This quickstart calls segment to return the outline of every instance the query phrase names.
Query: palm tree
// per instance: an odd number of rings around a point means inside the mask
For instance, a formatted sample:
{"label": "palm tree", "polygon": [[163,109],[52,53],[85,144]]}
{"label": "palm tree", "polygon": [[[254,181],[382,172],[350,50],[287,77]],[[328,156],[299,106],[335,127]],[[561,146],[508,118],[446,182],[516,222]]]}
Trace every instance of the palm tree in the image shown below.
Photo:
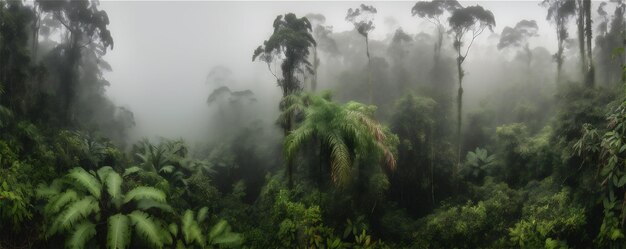
{"label": "palm tree", "polygon": [[[387,170],[394,170],[396,161],[394,156],[392,142],[395,137],[384,127],[372,118],[375,107],[353,102],[342,105],[330,100],[330,94],[326,93],[322,95],[304,94],[300,95],[299,100],[293,106],[303,107],[304,119],[300,125],[286,137],[284,144],[284,153],[288,160],[292,160],[303,145],[312,141],[318,142],[322,157],[329,161],[331,177],[334,184],[343,185],[349,182],[352,174],[352,169],[356,161],[370,155],[376,155],[379,160],[384,161]],[[367,162],[360,160],[361,164]]]}
{"label": "palm tree", "polygon": [[148,244],[159,248],[166,244],[170,244],[172,239],[166,228],[158,217],[151,216],[148,212],[152,209],[168,212],[173,211],[167,202],[165,193],[153,187],[142,186],[136,187],[124,193],[123,180],[121,176],[110,167],[103,167],[94,172],[88,172],[82,168],[78,167],[71,170],[64,178],[55,180],[50,186],[40,185],[37,191],[37,195],[47,200],[44,210],[44,214],[49,223],[46,229],[46,237],[59,234],[67,234],[66,248],[84,248],[95,239],[103,245],[106,239],[106,248],[127,248],[135,238]]}

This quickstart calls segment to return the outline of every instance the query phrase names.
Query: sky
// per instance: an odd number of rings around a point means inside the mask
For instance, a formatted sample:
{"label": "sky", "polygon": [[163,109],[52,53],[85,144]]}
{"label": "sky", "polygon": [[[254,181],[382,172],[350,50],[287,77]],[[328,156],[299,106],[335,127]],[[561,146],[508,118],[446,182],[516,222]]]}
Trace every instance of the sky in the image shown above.
{"label": "sky", "polygon": [[[135,138],[161,136],[173,138],[180,137],[191,140],[199,140],[198,134],[211,124],[211,115],[206,100],[213,88],[205,82],[211,67],[222,65],[231,69],[238,85],[233,86],[233,90],[254,89],[264,106],[276,109],[281,93],[265,64],[251,61],[252,51],[271,35],[273,21],[277,15],[293,12],[299,17],[313,12],[325,15],[327,25],[332,25],[335,32],[352,30],[353,26],[344,20],[347,9],[357,7],[361,2],[240,2],[112,1],[101,1],[100,7],[108,13],[115,47],[104,56],[114,70],[105,74],[111,85],[106,92],[114,102],[133,111],[136,119]],[[479,4],[493,12],[496,19],[494,33],[499,34],[505,26],[513,26],[522,19],[537,20],[539,27],[539,37],[532,40],[534,46],[541,45],[553,51],[556,46],[554,28],[545,20],[546,10],[539,5],[539,1],[460,1],[465,6]],[[411,9],[415,2],[362,2],[375,6],[378,10],[375,22],[376,30],[371,34],[371,39],[384,39],[399,26],[407,33],[432,32],[432,28],[427,22],[411,16]],[[488,39],[490,35],[484,35],[479,39]],[[276,117],[266,117],[270,121]],[[470,53],[468,64],[472,57]]]}

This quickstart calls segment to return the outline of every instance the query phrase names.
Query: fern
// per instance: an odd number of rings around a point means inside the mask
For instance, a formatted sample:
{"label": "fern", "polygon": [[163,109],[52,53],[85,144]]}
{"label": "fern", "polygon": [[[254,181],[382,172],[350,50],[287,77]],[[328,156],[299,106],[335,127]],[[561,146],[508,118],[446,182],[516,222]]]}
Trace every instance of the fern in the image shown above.
{"label": "fern", "polygon": [[65,231],[72,227],[73,224],[75,224],[89,216],[90,214],[99,212],[99,207],[97,202],[94,197],[89,196],[79,201],[74,202],[67,207],[66,210],[59,215],[54,222],[50,233],[53,234],[59,231]]}
{"label": "fern", "polygon": [[134,211],[128,215],[133,224],[135,228],[136,233],[145,241],[159,248],[163,247],[162,235],[165,234],[161,231],[162,229],[159,224],[152,219],[149,215],[143,212],[139,211]]}
{"label": "fern", "polygon": [[123,177],[137,173],[144,170],[139,167],[135,166],[132,167],[126,168],[124,172]]}
{"label": "fern", "polygon": [[106,180],[109,174],[113,172],[114,172],[113,168],[109,166],[105,166],[103,167],[102,167],[96,171],[97,173],[97,175],[102,183],[106,182]]}
{"label": "fern", "polygon": [[57,213],[64,207],[68,204],[75,201],[79,200],[79,198],[76,192],[72,190],[68,190],[64,192],[53,198],[53,201],[50,201],[45,207],[45,212],[51,214],[55,214]]}
{"label": "fern", "polygon": [[66,243],[66,248],[77,249],[81,249],[85,248],[85,244],[92,238],[96,235],[95,224],[86,221],[76,226],[74,231],[68,239]]}
{"label": "fern", "polygon": [[122,198],[121,188],[122,180],[121,176],[117,173],[116,172],[112,172],[107,175],[105,183],[106,183],[107,191],[109,194],[111,198],[112,203],[118,208],[119,208],[121,204]]}
{"label": "fern", "polygon": [[107,249],[123,249],[127,247],[130,241],[129,221],[127,216],[122,214],[117,214],[109,217],[108,222],[107,245]]}
{"label": "fern", "polygon": [[197,222],[201,223],[205,221],[208,216],[208,211],[209,211],[208,207],[204,207],[200,209],[197,214],[197,219],[196,217]]}
{"label": "fern", "polygon": [[153,187],[139,186],[129,191],[126,195],[125,200],[124,198],[124,203],[127,203],[133,200],[150,199],[159,202],[165,202],[166,200],[166,196],[164,192]]}
{"label": "fern", "polygon": [[214,225],[209,233],[209,243],[213,245],[237,245],[242,243],[243,238],[240,234],[231,232],[230,226],[228,224],[225,220],[221,220],[215,225]]}
{"label": "fern", "polygon": [[205,243],[202,234],[201,230],[196,220],[194,220],[194,211],[188,210],[183,214],[182,225],[182,231],[184,239],[186,244],[190,245],[196,242],[199,246],[203,247]]}
{"label": "fern", "polygon": [[99,199],[101,195],[101,191],[102,187],[99,181],[91,174],[86,171],[83,168],[77,167],[70,171],[70,172],[67,176],[71,179],[75,180],[78,185],[83,187],[93,196]]}
{"label": "fern", "polygon": [[168,204],[163,202],[159,202],[149,199],[143,199],[138,201],[137,202],[137,208],[141,210],[143,210],[156,209],[167,212],[172,213],[174,212],[173,208],[169,205]]}
{"label": "fern", "polygon": [[42,183],[39,184],[36,190],[36,196],[39,198],[46,198],[48,199],[56,196],[61,193],[61,182],[59,179],[55,179],[49,186]]}

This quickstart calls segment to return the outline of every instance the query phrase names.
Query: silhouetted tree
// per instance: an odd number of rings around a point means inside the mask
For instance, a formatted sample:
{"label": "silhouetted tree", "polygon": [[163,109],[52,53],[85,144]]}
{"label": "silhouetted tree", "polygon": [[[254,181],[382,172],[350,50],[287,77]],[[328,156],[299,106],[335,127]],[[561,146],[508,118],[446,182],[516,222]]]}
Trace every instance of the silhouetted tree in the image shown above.
{"label": "silhouetted tree", "polygon": [[[252,61],[259,59],[266,62],[271,73],[276,77],[278,84],[283,89],[283,101],[281,101],[280,110],[284,110],[286,105],[284,102],[285,97],[298,92],[302,91],[302,82],[295,76],[296,72],[312,71],[311,63],[307,60],[310,52],[309,48],[317,45],[311,33],[312,29],[309,21],[306,17],[298,18],[292,12],[283,16],[281,15],[277,16],[273,23],[274,31],[268,40],[264,41],[264,44],[256,49],[253,54]],[[282,78],[280,78],[271,70],[270,63],[278,59],[282,59],[281,69],[282,71]],[[294,123],[293,116],[289,116],[282,126],[285,136],[293,129]],[[293,162],[287,162],[289,186],[293,186]]]}
{"label": "silhouetted tree", "polygon": [[531,72],[532,51],[530,50],[529,45],[528,39],[532,37],[537,36],[538,27],[536,21],[532,20],[522,20],[516,24],[513,28],[509,27],[505,27],[502,32],[499,42],[497,46],[499,50],[509,47],[522,47],[526,56],[527,72],[529,75]]}
{"label": "silhouetted tree", "polygon": [[358,33],[365,38],[366,48],[366,53],[368,61],[368,77],[369,99],[370,105],[373,101],[373,96],[371,70],[371,61],[369,49],[369,33],[376,28],[373,23],[374,16],[377,12],[376,8],[370,5],[361,4],[359,8],[352,9],[351,7],[348,11],[345,20],[353,24]]}
{"label": "silhouetted tree", "polygon": [[83,51],[87,49],[95,49],[99,55],[105,54],[108,48],[113,49],[113,39],[109,30],[108,31],[109,20],[106,12],[97,8],[99,3],[96,1],[82,0],[70,0],[48,1],[38,0],[37,2],[42,11],[49,14],[64,27],[68,34],[65,38],[64,43],[57,46],[55,50],[63,60],[63,65],[60,69],[59,92],[62,97],[64,122],[71,124],[75,122],[72,107],[73,102],[75,101],[79,76],[80,61],[83,55]]}
{"label": "silhouetted tree", "polygon": [[561,83],[561,71],[564,59],[564,55],[563,54],[565,46],[565,42],[568,38],[569,34],[567,30],[567,26],[570,16],[574,14],[576,6],[575,0],[543,0],[542,5],[548,8],[547,20],[552,21],[556,25],[557,41],[557,52],[553,56],[553,57],[557,64],[557,75],[556,77],[557,83]]}
{"label": "silhouetted tree", "polygon": [[436,26],[437,35],[437,39],[435,43],[434,52],[434,60],[436,65],[439,62],[444,35],[446,31],[445,23],[440,20],[446,12],[451,13],[458,9],[463,7],[455,0],[433,0],[429,2],[425,1],[417,2],[414,6],[411,11],[413,16],[418,16],[421,18],[423,18],[432,23]]}
{"label": "silhouetted tree", "polygon": [[[458,9],[454,11],[449,19],[449,23],[454,37],[454,41],[453,46],[457,53],[457,59],[458,81],[459,83],[457,99],[457,138],[458,142],[457,161],[457,169],[453,172],[458,175],[458,169],[461,163],[461,158],[462,138],[461,134],[462,120],[462,99],[463,91],[462,84],[464,73],[462,66],[475,39],[487,28],[491,31],[495,25],[495,19],[493,14],[490,10],[486,10],[481,6],[477,5]],[[465,35],[471,33],[471,39],[464,52],[463,51],[463,43],[465,40]]]}

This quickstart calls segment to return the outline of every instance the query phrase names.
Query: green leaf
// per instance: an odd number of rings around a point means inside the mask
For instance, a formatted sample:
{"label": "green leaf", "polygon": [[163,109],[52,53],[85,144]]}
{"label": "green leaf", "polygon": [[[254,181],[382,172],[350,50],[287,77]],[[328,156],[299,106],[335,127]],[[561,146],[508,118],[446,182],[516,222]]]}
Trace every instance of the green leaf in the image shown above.
{"label": "green leaf", "polygon": [[209,238],[212,240],[222,234],[226,229],[228,225],[227,221],[223,220],[220,220],[217,224],[213,226],[209,234]]}
{"label": "green leaf", "polygon": [[122,214],[117,214],[109,217],[108,221],[107,244],[107,249],[124,249],[129,245],[130,241],[130,231],[129,220],[127,216]]}
{"label": "green leaf", "polygon": [[106,183],[107,191],[111,197],[112,201],[117,208],[121,207],[122,195],[121,190],[122,180],[121,176],[117,173],[116,172],[112,172],[107,175],[105,183]]}
{"label": "green leaf", "polygon": [[194,221],[194,212],[190,210],[186,210],[183,216],[181,221],[182,225],[181,227],[184,239],[187,245],[188,244],[196,243],[200,246],[204,246],[205,242],[199,225],[195,219]]}
{"label": "green leaf", "polygon": [[166,200],[166,195],[160,190],[152,187],[140,186],[133,189],[127,193],[125,198],[124,199],[124,203],[127,203],[133,200],[150,199],[159,202],[165,202]]}
{"label": "green leaf", "polygon": [[47,213],[51,214],[55,214],[57,213],[64,207],[68,204],[75,201],[79,200],[79,198],[76,192],[72,190],[68,190],[62,193],[52,201],[51,201],[46,205],[45,210]]}
{"label": "green leaf", "polygon": [[230,232],[219,236],[213,239],[212,242],[214,244],[234,245],[238,245],[239,243],[240,245],[243,240],[243,236],[237,233],[230,233]]}
{"label": "green leaf", "polygon": [[73,249],[81,249],[85,248],[86,243],[92,238],[93,238],[96,233],[95,224],[87,221],[77,225],[75,229],[66,242],[66,247]]}
{"label": "green leaf", "polygon": [[161,232],[162,229],[158,223],[147,214],[143,212],[139,211],[134,211],[128,215],[132,223],[135,228],[135,230],[142,240],[151,244],[156,247],[160,248],[163,247],[163,241],[161,237],[162,233]]}
{"label": "green leaf", "polygon": [[204,207],[200,209],[197,214],[197,218],[196,219],[198,223],[201,223],[205,221],[208,216],[208,207]]}
{"label": "green leaf", "polygon": [[73,168],[67,176],[72,179],[80,186],[84,187],[90,194],[99,199],[101,195],[101,191],[102,187],[100,182],[94,176],[83,169],[84,168],[76,167],[78,168]]}
{"label": "green leaf", "polygon": [[59,230],[63,231],[67,230],[80,221],[86,218],[90,214],[99,212],[99,207],[97,202],[94,197],[89,196],[79,201],[74,202],[65,209],[55,220],[52,227],[50,233],[53,234]]}
{"label": "green leaf", "polygon": [[133,174],[144,170],[139,167],[135,166],[131,167],[130,167],[126,169],[125,170],[123,176],[124,177],[125,177],[132,174]]}
{"label": "green leaf", "polygon": [[171,213],[175,212],[174,211],[172,207],[166,203],[162,202],[158,202],[150,199],[142,199],[137,201],[137,208],[146,211],[153,208],[163,211]]}
{"label": "green leaf", "polygon": [[101,182],[105,182],[108,176],[111,172],[114,172],[113,168],[109,166],[104,166],[97,170],[97,174]]}
{"label": "green leaf", "polygon": [[621,187],[625,185],[626,183],[626,175],[623,175],[619,180],[616,186],[619,187]]}

